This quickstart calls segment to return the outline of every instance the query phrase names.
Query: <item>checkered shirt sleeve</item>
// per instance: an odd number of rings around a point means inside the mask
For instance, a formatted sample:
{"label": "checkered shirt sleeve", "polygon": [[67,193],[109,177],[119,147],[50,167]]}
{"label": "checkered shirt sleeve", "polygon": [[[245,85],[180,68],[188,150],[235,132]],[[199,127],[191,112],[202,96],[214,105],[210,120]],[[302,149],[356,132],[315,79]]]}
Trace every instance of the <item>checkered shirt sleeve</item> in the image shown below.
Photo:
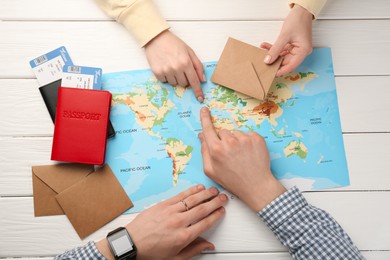
{"label": "checkered shirt sleeve", "polygon": [[325,211],[309,205],[297,187],[294,187],[287,191],[274,200],[258,213],[260,217],[273,232],[282,244],[288,248],[289,252],[294,259],[364,259],[357,248],[353,243],[351,239],[338,223]]}
{"label": "checkered shirt sleeve", "polygon": [[54,259],[58,260],[69,259],[85,259],[106,260],[106,259],[98,250],[94,241],[89,241],[85,246],[81,247],[75,248],[55,257]]}

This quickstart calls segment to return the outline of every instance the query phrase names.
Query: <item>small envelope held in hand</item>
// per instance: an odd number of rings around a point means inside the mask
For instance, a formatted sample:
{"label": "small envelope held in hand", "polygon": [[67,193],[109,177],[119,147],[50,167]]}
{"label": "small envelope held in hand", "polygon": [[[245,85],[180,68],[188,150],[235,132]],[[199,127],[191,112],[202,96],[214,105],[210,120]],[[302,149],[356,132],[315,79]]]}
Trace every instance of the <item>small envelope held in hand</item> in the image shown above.
{"label": "small envelope held in hand", "polygon": [[34,196],[34,216],[64,215],[64,212],[55,198],[56,195],[68,188],[87,176],[90,173],[94,171],[93,165],[73,164],[59,164],[55,165],[32,166],[33,190]]}
{"label": "small envelope held in hand", "polygon": [[215,83],[242,93],[260,100],[265,99],[277,72],[283,58],[280,58],[270,65],[264,64],[264,59],[267,55],[267,51],[229,37],[224,49],[211,78],[211,81]]}

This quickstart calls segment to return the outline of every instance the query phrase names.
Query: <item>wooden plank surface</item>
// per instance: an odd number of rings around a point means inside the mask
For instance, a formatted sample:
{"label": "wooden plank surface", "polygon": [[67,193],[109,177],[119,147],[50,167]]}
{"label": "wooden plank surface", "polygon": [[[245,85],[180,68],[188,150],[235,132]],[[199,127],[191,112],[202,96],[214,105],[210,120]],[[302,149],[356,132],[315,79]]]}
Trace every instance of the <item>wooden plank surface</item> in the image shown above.
{"label": "wooden plank surface", "polygon": [[[33,218],[31,165],[49,164],[53,126],[37,88],[37,84],[27,62],[43,53],[62,45],[67,47],[75,64],[102,67],[104,72],[147,68],[148,64],[143,52],[126,30],[104,14],[92,0],[83,1],[73,0],[0,0],[0,219],[0,258],[15,257],[22,259],[50,259],[54,255],[72,247],[83,244],[88,240],[104,237],[108,231],[131,220],[136,215],[123,215],[81,242],[65,216]],[[309,202],[330,212],[346,230],[367,259],[390,259],[390,226],[387,222],[390,216],[390,149],[390,104],[390,68],[386,58],[390,56],[390,2],[386,0],[361,1],[349,0],[329,0],[313,27],[313,42],[315,47],[331,47],[333,58],[342,127],[351,182],[351,186],[332,190],[304,193]],[[158,7],[169,22],[173,31],[192,47],[202,61],[217,60],[228,37],[233,36],[256,46],[262,41],[273,42],[278,34],[284,18],[289,11],[286,0],[212,0],[155,0]],[[218,254],[206,254],[196,259],[291,259],[288,253],[252,212],[236,199],[229,202],[226,218],[215,228],[204,235],[216,244]]]}
{"label": "wooden plank surface", "polygon": [[[336,77],[336,84],[339,104],[340,116],[342,124],[342,131],[350,133],[363,132],[390,132],[390,120],[382,120],[390,117],[390,106],[388,100],[390,100],[390,93],[387,88],[390,84],[390,76],[365,76],[361,77]],[[0,117],[3,121],[0,125],[0,136],[52,136],[53,132],[53,125],[38,89],[39,85],[35,79],[0,79],[0,96],[7,96],[8,98],[0,102]]]}
{"label": "wooden plank surface", "polygon": [[343,132],[390,132],[388,125],[390,121],[386,119],[390,117],[390,93],[389,89],[390,83],[390,76],[383,76],[379,77],[375,76],[362,77],[359,76],[355,77],[337,77],[336,80],[337,93],[339,105],[339,109]]}
{"label": "wooden plank surface", "polygon": [[[143,50],[139,48],[127,31],[115,22],[1,22],[0,27],[0,34],[3,38],[0,42],[0,57],[10,62],[0,62],[0,78],[34,78],[28,62],[32,59],[48,51],[63,45],[67,47],[75,64],[95,66],[101,66],[104,72],[121,71],[125,70],[147,68],[148,66]],[[390,75],[390,67],[383,57],[383,53],[390,53],[390,20],[327,20],[317,22],[314,28],[313,37],[314,47],[332,47],[335,75]],[[269,22],[255,21],[244,22],[236,21],[222,21],[206,22],[172,22],[172,30],[193,48],[202,61],[210,61],[218,59],[228,37],[231,36],[257,46],[262,41],[274,42],[282,23],[273,21]]]}
{"label": "wooden plank surface", "polygon": [[[123,215],[85,239],[81,241],[65,216],[39,217],[34,219],[32,207],[32,198],[20,197],[0,198],[0,209],[7,209],[0,212],[0,256],[31,256],[38,255],[47,256],[60,253],[67,249],[84,244],[91,239],[97,240],[105,236],[105,234],[119,225],[123,225],[132,219],[135,215]],[[306,193],[305,196],[309,202],[328,211],[343,226],[360,250],[388,250],[390,238],[390,226],[388,222],[390,215],[390,192],[317,192],[315,193]],[[215,243],[217,252],[281,252],[286,250],[258,218],[256,214],[236,199],[230,201],[227,207],[226,216],[215,228],[207,232],[204,237]]]}
{"label": "wooden plank surface", "polygon": [[[289,10],[287,0],[260,1],[256,0],[247,0],[243,2],[239,0],[215,0],[211,1],[205,0],[154,0],[162,14],[167,20],[282,20],[287,14]],[[93,0],[86,0],[82,1],[74,0],[37,0],[33,1],[27,0],[1,0],[0,20],[106,20],[110,19],[97,7]],[[390,18],[390,8],[387,0],[360,1],[352,0],[328,0],[318,19],[367,19]]]}
{"label": "wooden plank surface", "polygon": [[[344,135],[344,139],[351,184],[349,187],[339,188],[342,190],[385,190],[390,191],[390,176],[388,170],[390,167],[390,149],[390,133],[384,134],[348,134]],[[0,183],[0,196],[32,196],[31,169],[31,165],[42,165],[55,163],[50,160],[52,137],[46,137],[38,138],[32,137],[0,137],[0,156],[1,160]]]}
{"label": "wooden plank surface", "polygon": [[[286,253],[222,253],[218,254],[204,254],[198,258],[193,259],[210,260],[235,260],[240,259],[240,260],[244,259],[249,260],[291,260],[290,254]],[[364,252],[363,250],[362,254],[366,259],[375,260],[379,260],[390,259],[390,251],[372,251]]]}
{"label": "wooden plank surface", "polygon": [[[240,259],[240,260],[244,259],[249,260],[291,260],[291,255],[285,252],[276,253],[272,253],[266,252],[268,253],[217,253],[219,254],[211,253],[203,253],[201,256],[193,258],[195,260],[234,260]],[[375,260],[379,260],[390,259],[390,251],[363,251],[362,254],[366,259]],[[52,257],[18,257],[18,260],[47,260],[52,259]],[[10,260],[15,258],[5,258],[6,260]]]}

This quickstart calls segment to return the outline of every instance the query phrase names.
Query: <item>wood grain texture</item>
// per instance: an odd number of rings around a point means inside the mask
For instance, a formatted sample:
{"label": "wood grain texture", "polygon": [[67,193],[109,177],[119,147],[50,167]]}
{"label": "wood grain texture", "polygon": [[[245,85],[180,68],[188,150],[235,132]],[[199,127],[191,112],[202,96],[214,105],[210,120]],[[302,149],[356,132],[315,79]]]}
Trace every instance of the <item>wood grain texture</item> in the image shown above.
{"label": "wood grain texture", "polygon": [[[134,215],[123,215],[102,228],[82,242],[65,216],[40,217],[36,218],[33,216],[32,203],[32,198],[0,198],[0,234],[0,256],[12,256],[51,255],[63,252],[67,249],[84,244],[88,241],[100,239],[111,230],[120,225],[124,225],[134,217]],[[308,202],[329,212],[346,230],[360,250],[388,250],[388,241],[390,241],[390,226],[388,222],[390,215],[390,192],[324,192],[320,193],[305,193]],[[252,212],[238,200],[234,199],[229,201],[224,219],[214,228],[203,235],[215,244],[217,252],[281,252],[286,250],[258,218],[256,214]]]}
{"label": "wood grain texture", "polygon": [[[211,1],[203,0],[156,0],[154,1],[162,14],[168,21],[177,20],[282,20],[287,14],[289,10],[287,0],[268,0],[264,1],[252,0],[246,0],[244,3],[239,0],[215,0]],[[106,20],[110,19],[97,7],[93,0],[82,1],[72,0],[63,1],[61,0],[37,0],[33,1],[25,0],[15,0],[11,1],[1,0],[0,20]],[[390,7],[387,0],[360,1],[352,0],[328,0],[318,19],[371,19],[390,18]]]}
{"label": "wood grain texture", "polygon": [[339,106],[339,109],[343,132],[389,132],[390,128],[388,127],[390,115],[390,93],[389,89],[390,83],[390,76],[374,77],[336,77],[336,83]]}
{"label": "wood grain texture", "polygon": [[[390,91],[387,90],[390,83],[390,76],[365,76],[361,77],[336,77],[336,84],[339,104],[340,116],[342,124],[342,131],[350,133],[363,132],[390,132],[390,120],[383,120],[390,117],[390,106],[388,101],[390,98]],[[0,125],[0,136],[52,136],[53,132],[53,125],[38,89],[39,86],[36,80],[30,79],[0,79],[0,96],[6,96],[7,98],[0,102],[0,117],[2,121]]]}
{"label": "wood grain texture", "polygon": [[[198,257],[194,257],[193,260],[238,260],[236,259],[245,260],[291,260],[291,256],[286,252],[276,253],[271,253],[267,252],[263,253],[220,253],[216,254],[211,252],[212,253],[204,253]],[[390,259],[390,251],[363,251],[362,254],[366,259],[377,260]],[[52,259],[52,257],[18,257],[18,260],[47,260]],[[14,260],[14,258],[3,258],[9,260]]]}
{"label": "wood grain texture", "polygon": [[[67,47],[74,63],[91,66],[102,67],[103,72],[108,72],[147,68],[148,64],[143,52],[126,30],[116,22],[0,22],[0,34],[3,38],[0,42],[0,56],[4,60],[13,62],[0,62],[0,78],[35,78],[27,62],[40,55],[63,45]],[[313,44],[317,47],[332,47],[335,75],[390,75],[390,67],[382,55],[390,53],[390,20],[328,20],[316,22],[313,31]],[[228,37],[231,36],[257,46],[262,41],[274,42],[282,24],[281,22],[269,21],[265,22],[261,21],[240,22],[234,21],[220,21],[206,22],[172,22],[172,31],[178,35],[193,48],[202,61],[218,60]]]}
{"label": "wood grain texture", "polygon": [[[193,259],[206,260],[244,260],[292,260],[290,254],[286,253],[270,253],[230,253],[208,254],[204,254],[199,257]],[[362,255],[367,259],[373,260],[377,260],[390,259],[390,251],[372,251],[368,252],[362,252]]]}
{"label": "wood grain texture", "polygon": [[[54,164],[50,159],[53,125],[38,90],[38,85],[28,63],[32,58],[63,45],[67,47],[75,64],[102,67],[104,72],[149,68],[143,52],[125,29],[103,13],[92,0],[0,0],[0,199],[0,258],[11,259],[51,259],[56,254],[79,245],[85,244],[87,240],[102,238],[109,231],[132,220],[136,215],[122,215],[86,239],[82,242],[65,216],[45,217],[37,218],[33,217],[31,165]],[[387,60],[390,55],[390,2],[385,0],[359,1],[353,0],[329,0],[313,27],[313,42],[315,47],[332,47],[340,114],[351,182],[350,186],[332,190],[304,193],[309,202],[330,212],[346,230],[367,259],[390,259],[390,226],[388,222],[390,215],[390,119],[390,105],[390,67]],[[262,41],[274,42],[282,25],[282,21],[289,11],[286,0],[196,0],[155,0],[157,6],[171,26],[171,30],[192,47],[202,61],[217,61],[228,36],[235,37],[256,46]],[[205,254],[195,259],[291,259],[286,250],[252,212],[236,199],[229,201],[226,218],[216,227],[204,236],[214,242],[218,253]]]}
{"label": "wood grain texture", "polygon": [[[390,176],[388,172],[390,165],[389,157],[390,159],[390,134],[353,134],[351,135],[344,135],[345,146],[351,184],[352,185],[339,189],[344,190],[386,190],[390,191]],[[50,158],[52,138],[48,137],[40,138],[34,138],[26,137],[18,138],[0,137],[0,156],[1,160],[0,183],[0,196],[32,196],[31,169],[31,165],[42,165],[55,163]]]}

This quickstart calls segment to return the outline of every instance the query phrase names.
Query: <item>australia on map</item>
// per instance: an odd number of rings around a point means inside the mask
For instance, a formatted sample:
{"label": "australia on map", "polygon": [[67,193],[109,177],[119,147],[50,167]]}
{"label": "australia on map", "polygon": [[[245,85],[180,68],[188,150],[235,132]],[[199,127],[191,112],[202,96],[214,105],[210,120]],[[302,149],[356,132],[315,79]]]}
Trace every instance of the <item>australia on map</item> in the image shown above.
{"label": "australia on map", "polygon": [[[287,187],[297,186],[302,190],[323,189],[350,185],[341,129],[331,53],[330,48],[319,48],[314,50],[294,72],[275,78],[265,101],[259,101],[208,81],[202,84],[206,99],[202,105],[195,98],[191,88],[175,87],[160,82],[155,78],[150,70],[142,70],[111,73],[103,75],[103,89],[112,92],[111,121],[116,131],[116,136],[107,142],[106,161],[110,166],[126,192],[135,205],[129,212],[139,212],[152,205],[168,198],[196,184],[201,183],[208,187],[216,184],[204,175],[198,133],[201,132],[200,109],[204,106],[209,107],[214,125],[218,129],[237,129],[245,132],[254,131],[264,136],[270,155],[272,173]],[[204,63],[206,79],[211,78],[216,62]]]}

